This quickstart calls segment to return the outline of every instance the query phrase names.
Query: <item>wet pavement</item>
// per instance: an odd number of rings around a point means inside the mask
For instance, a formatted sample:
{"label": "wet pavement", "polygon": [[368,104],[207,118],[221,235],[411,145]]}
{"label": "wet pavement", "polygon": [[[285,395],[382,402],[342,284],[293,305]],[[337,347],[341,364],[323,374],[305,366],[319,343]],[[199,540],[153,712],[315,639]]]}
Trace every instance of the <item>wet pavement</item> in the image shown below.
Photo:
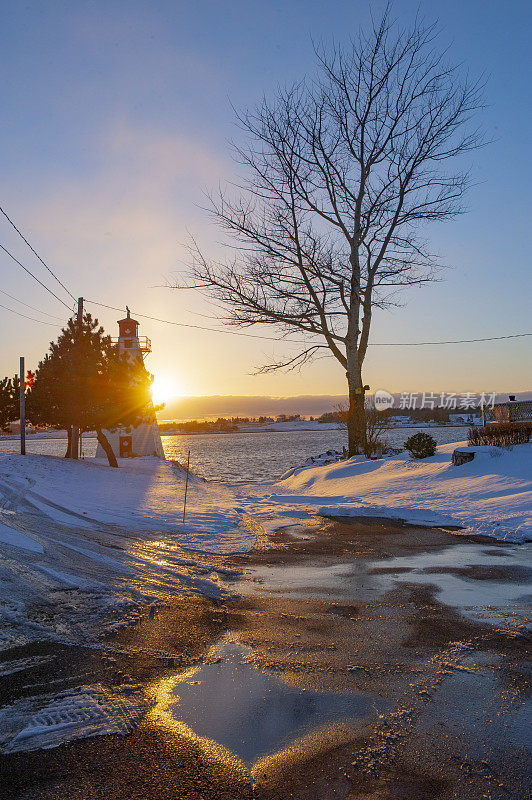
{"label": "wet pavement", "polygon": [[229,599],[211,601],[189,595],[171,596],[130,625],[92,647],[36,642],[3,652],[0,664],[0,748],[0,799],[114,798],[215,800],[219,798],[362,800],[481,798],[522,800],[531,795],[529,630],[530,546],[507,545],[484,539],[372,520],[324,523],[320,528],[287,528],[272,538],[272,549],[227,559]]}

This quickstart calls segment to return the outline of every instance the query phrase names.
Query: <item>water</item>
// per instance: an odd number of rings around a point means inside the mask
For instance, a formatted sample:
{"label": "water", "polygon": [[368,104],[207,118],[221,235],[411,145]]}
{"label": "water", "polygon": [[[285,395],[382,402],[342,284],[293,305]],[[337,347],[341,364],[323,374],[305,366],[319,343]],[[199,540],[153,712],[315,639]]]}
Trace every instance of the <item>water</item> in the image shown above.
{"label": "water", "polygon": [[[528,544],[498,546],[495,551],[475,544],[458,543],[436,552],[423,552],[368,562],[364,559],[340,562],[327,558],[317,559],[312,563],[297,564],[253,565],[246,568],[245,577],[239,577],[234,584],[237,593],[265,596],[278,594],[300,599],[324,598],[338,602],[364,602],[378,599],[395,587],[397,583],[418,584],[435,588],[439,602],[460,610],[468,619],[498,626],[508,617],[516,624],[528,619],[532,571],[529,566],[532,546]],[[455,570],[467,567],[480,568],[478,572],[460,574]]]}
{"label": "water", "polygon": [[[166,457],[186,463],[188,450],[191,454],[191,469],[209,480],[236,482],[260,481],[277,479],[287,470],[304,462],[308,457],[317,455],[331,449],[341,450],[347,443],[347,431],[326,429],[322,431],[298,431],[161,436]],[[420,430],[425,430],[440,444],[467,439],[468,427],[442,427],[426,429],[405,427],[387,431],[385,437],[392,447],[401,447],[407,438]],[[66,439],[38,439],[28,435],[27,440],[27,453],[64,456],[66,448]],[[19,444],[17,439],[0,439],[0,453],[19,452]],[[86,436],[83,440],[83,452],[86,457],[93,457],[96,451],[96,438]]]}
{"label": "water", "polygon": [[196,735],[219,745],[237,756],[249,767],[261,757],[288,746],[301,735],[338,720],[359,718],[371,714],[377,705],[376,699],[356,693],[323,693],[290,685],[275,675],[253,666],[251,650],[232,642],[222,642],[214,651],[215,663],[209,663],[169,680],[165,679],[152,688],[157,700],[154,717],[186,737],[189,728]]}

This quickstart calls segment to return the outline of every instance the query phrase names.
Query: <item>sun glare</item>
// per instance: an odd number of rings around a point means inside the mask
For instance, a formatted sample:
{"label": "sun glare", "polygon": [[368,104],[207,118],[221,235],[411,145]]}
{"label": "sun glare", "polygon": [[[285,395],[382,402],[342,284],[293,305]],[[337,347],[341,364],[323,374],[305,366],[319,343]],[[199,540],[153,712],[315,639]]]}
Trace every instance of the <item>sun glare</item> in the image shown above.
{"label": "sun glare", "polygon": [[152,399],[155,405],[166,403],[178,394],[177,388],[175,382],[169,377],[161,374],[160,376],[156,376],[152,384],[151,389]]}

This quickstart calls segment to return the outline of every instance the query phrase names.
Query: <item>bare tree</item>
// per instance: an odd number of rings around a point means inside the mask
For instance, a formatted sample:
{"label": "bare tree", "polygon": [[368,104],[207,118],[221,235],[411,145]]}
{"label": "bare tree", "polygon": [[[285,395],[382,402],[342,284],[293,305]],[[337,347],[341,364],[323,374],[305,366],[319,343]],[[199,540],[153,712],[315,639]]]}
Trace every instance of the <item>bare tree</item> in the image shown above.
{"label": "bare tree", "polygon": [[298,331],[299,351],[284,361],[263,366],[262,371],[300,366],[323,350],[329,350],[346,372],[349,396],[348,436],[350,456],[366,446],[363,368],[369,342],[373,310],[393,303],[396,290],[431,280],[438,265],[421,233],[425,223],[449,219],[463,211],[462,200],[470,180],[460,157],[480,145],[480,136],[470,121],[480,105],[480,85],[460,76],[460,69],[447,64],[445,54],[437,51],[435,28],[416,24],[409,30],[398,31],[386,12],[381,22],[351,42],[350,48],[318,51],[318,77],[278,92],[273,102],[264,101],[257,110],[238,117],[250,141],[248,148],[237,148],[238,158],[245,168],[242,183],[211,198],[214,217],[231,238],[235,254],[227,261],[211,262],[195,244],[193,248],[194,285],[206,288],[228,306],[227,321],[240,327],[258,323],[276,325],[283,339]]}
{"label": "bare tree", "polygon": [[[377,409],[372,399],[366,396],[364,405],[365,413],[365,429],[366,433],[365,444],[363,448],[363,453],[367,458],[374,457],[380,457],[386,450],[389,446],[388,440],[384,437],[384,433],[388,430],[390,426],[388,416]],[[349,405],[342,403],[335,406],[335,414],[338,422],[347,427],[349,416]]]}

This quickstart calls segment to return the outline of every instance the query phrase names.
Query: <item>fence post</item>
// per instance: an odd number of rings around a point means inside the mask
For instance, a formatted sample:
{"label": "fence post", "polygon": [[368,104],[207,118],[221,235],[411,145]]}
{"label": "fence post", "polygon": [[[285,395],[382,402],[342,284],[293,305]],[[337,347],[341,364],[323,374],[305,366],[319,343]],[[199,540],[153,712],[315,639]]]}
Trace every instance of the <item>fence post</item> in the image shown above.
{"label": "fence post", "polygon": [[184,498],[183,519],[182,518],[183,524],[185,521],[186,508],[187,496],[188,487],[189,469],[190,455],[190,451],[189,449],[188,453],[186,473],[185,493]]}

